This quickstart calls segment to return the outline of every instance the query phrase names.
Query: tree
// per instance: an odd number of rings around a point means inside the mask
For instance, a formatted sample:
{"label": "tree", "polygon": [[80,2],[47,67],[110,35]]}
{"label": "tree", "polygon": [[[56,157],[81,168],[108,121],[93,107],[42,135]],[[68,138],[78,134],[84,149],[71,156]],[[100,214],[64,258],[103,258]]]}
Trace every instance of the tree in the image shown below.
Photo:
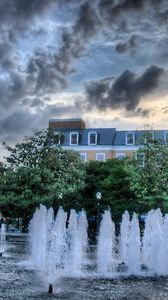
{"label": "tree", "polygon": [[131,187],[135,193],[139,203],[139,207],[140,211],[144,211],[148,210],[152,208],[160,207],[163,211],[167,211],[168,207],[168,148],[167,144],[160,140],[155,140],[147,133],[141,142],[141,145],[137,153],[135,158],[127,160],[127,170],[130,175]]}
{"label": "tree", "polygon": [[4,173],[0,180],[0,208],[7,214],[13,214],[23,216],[30,215],[34,209],[39,203],[43,203],[47,205],[56,207],[61,204],[60,194],[63,194],[63,198],[70,194],[80,190],[84,187],[85,171],[83,162],[81,161],[78,153],[72,150],[65,150],[58,144],[57,137],[52,130],[43,130],[36,132],[32,137],[25,137],[22,143],[18,143],[14,148],[7,146],[6,147],[11,154],[6,159],[6,168]]}
{"label": "tree", "polygon": [[102,193],[102,198],[100,201],[100,212],[106,209],[111,208],[112,215],[115,220],[118,220],[126,209],[132,211],[134,206],[134,192],[130,188],[130,183],[127,171],[126,171],[124,162],[116,159],[111,159],[104,162],[93,161],[89,162],[86,166],[86,183],[84,191],[82,193],[81,205],[86,209],[89,215],[97,215],[97,207],[96,192],[98,191]]}

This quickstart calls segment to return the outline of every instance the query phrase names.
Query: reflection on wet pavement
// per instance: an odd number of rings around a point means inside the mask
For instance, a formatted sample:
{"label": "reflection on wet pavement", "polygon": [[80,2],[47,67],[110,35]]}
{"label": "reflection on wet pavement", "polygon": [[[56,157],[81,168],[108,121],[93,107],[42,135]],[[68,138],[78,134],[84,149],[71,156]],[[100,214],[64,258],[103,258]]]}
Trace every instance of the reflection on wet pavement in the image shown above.
{"label": "reflection on wet pavement", "polygon": [[74,300],[85,299],[93,299],[138,300],[148,299],[151,300],[161,300],[168,299],[168,278],[161,277],[153,278],[135,278],[135,277],[119,279],[102,279],[86,278],[88,279],[80,278],[63,278],[58,280],[54,287],[54,294],[50,295],[47,292],[48,287],[38,273],[28,267],[28,264],[24,263],[27,259],[26,254],[26,245],[23,243],[12,243],[7,245],[8,247],[7,252],[4,256],[0,258],[0,300],[17,300],[26,299],[24,300],[33,299],[45,300],[52,299],[67,299]]}

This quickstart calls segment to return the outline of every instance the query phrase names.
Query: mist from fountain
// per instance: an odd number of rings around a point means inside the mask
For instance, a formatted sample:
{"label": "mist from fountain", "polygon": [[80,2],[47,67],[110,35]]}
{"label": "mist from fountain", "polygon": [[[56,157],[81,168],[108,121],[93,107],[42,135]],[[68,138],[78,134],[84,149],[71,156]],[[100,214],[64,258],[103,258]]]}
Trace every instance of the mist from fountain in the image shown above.
{"label": "mist from fountain", "polygon": [[54,246],[53,232],[54,218],[54,213],[53,208],[51,208],[47,211],[46,218],[46,235],[45,248],[46,254],[45,252],[46,257],[45,266],[45,275],[49,284],[53,284],[55,276],[54,259],[55,255]]}
{"label": "mist from fountain", "polygon": [[0,236],[1,234],[0,239],[0,250],[1,256],[4,251],[5,251],[6,247],[6,231],[5,224],[3,224],[1,225]]}
{"label": "mist from fountain", "polygon": [[107,210],[103,215],[103,216],[100,227],[100,231],[98,239],[97,254],[97,265],[98,273],[100,273],[105,276],[109,274],[110,273],[115,271],[116,262],[115,247],[115,227],[114,223],[111,218],[111,214],[109,210]]}
{"label": "mist from fountain", "polygon": [[78,224],[78,242],[79,240],[78,247],[78,267],[80,271],[80,272],[86,268],[87,264],[87,259],[88,241],[88,223],[85,211],[83,209],[79,215]]}
{"label": "mist from fountain", "polygon": [[67,252],[66,233],[66,228],[67,212],[66,214],[62,208],[63,207],[60,207],[57,214],[54,224],[52,233],[53,243],[54,260],[54,264],[57,270],[57,272],[61,272],[65,267],[65,256]]}
{"label": "mist from fountain", "polygon": [[66,249],[67,249],[65,257],[66,262],[65,263],[65,273],[68,274],[70,273],[75,275],[73,276],[80,275],[82,271],[83,270],[84,270],[86,259],[86,255],[88,243],[88,235],[87,231],[88,227],[88,224],[85,212],[82,210],[78,215],[74,209],[72,209],[70,213],[69,224],[68,223],[67,236],[67,245]]}
{"label": "mist from fountain", "polygon": [[140,254],[140,249],[141,245],[140,238],[140,231],[138,218],[136,214],[134,213],[131,221],[130,228],[130,233],[128,241],[128,259],[127,264],[128,268],[128,272],[133,275],[138,275],[140,272],[141,267]]}
{"label": "mist from fountain", "polygon": [[46,207],[40,204],[40,207],[36,210],[32,219],[30,223],[29,234],[30,232],[30,238],[31,260],[32,264],[35,268],[43,273],[43,276],[46,276],[48,283],[52,284],[55,278],[63,274],[67,276],[69,273],[74,276],[76,275],[80,275],[81,271],[84,270],[84,266],[86,261],[86,255],[88,244],[88,236],[87,232],[88,224],[85,212],[82,210],[79,215],[72,208],[70,215],[68,228],[66,228],[67,215],[61,207],[59,209],[56,217],[54,220],[54,213],[52,207],[47,211]]}
{"label": "mist from fountain", "polygon": [[121,262],[126,264],[128,260],[128,244],[130,232],[130,217],[128,211],[124,211],[126,212],[123,214],[121,223],[120,227],[120,231],[119,250],[120,254]]}
{"label": "mist from fountain", "polygon": [[163,253],[164,249],[163,248],[163,221],[161,213],[159,209],[157,209],[154,213],[152,217],[153,217],[152,227],[151,236],[151,244],[150,253],[149,268],[157,275],[162,275],[163,273],[164,268]]}
{"label": "mist from fountain", "polygon": [[134,213],[131,220],[128,211],[123,214],[120,226],[120,234],[117,236],[115,232],[115,225],[111,218],[111,214],[109,210],[105,211],[103,215],[98,236],[98,241],[94,256],[89,256],[89,251],[88,236],[87,232],[88,228],[88,224],[86,214],[83,210],[79,213],[72,209],[69,218],[67,222],[67,215],[61,207],[59,210],[55,219],[52,208],[47,210],[42,204],[36,211],[30,224],[31,260],[36,269],[41,271],[49,284],[53,284],[57,277],[78,276],[94,276],[113,277],[117,274],[126,276],[133,275],[151,276],[160,275],[168,275],[168,214],[163,217],[159,209],[150,211],[147,215],[144,228],[143,236],[141,238],[138,216]]}
{"label": "mist from fountain", "polygon": [[144,266],[149,268],[150,263],[151,251],[151,241],[152,229],[154,221],[153,217],[154,215],[154,210],[151,210],[147,215],[145,222],[145,227],[142,242],[142,263]]}
{"label": "mist from fountain", "polygon": [[163,227],[163,256],[164,266],[163,275],[168,275],[168,214],[166,214],[164,218]]}
{"label": "mist from fountain", "polygon": [[[78,253],[78,245],[79,242],[78,237],[78,231],[77,224],[78,226],[77,217],[78,217],[76,211],[73,209],[71,209],[69,221],[69,223],[67,231],[67,239],[68,249],[66,261],[66,271],[67,273],[72,272],[73,274],[77,274],[79,272],[80,264]],[[70,265],[69,263],[70,261]]]}
{"label": "mist from fountain", "polygon": [[46,219],[47,221],[47,210],[45,206],[41,205],[40,206],[40,207],[36,209],[36,210],[32,219],[30,223],[29,229],[30,235],[30,239],[31,259],[32,263],[37,269],[38,270],[45,270],[46,264],[47,244],[47,224]]}

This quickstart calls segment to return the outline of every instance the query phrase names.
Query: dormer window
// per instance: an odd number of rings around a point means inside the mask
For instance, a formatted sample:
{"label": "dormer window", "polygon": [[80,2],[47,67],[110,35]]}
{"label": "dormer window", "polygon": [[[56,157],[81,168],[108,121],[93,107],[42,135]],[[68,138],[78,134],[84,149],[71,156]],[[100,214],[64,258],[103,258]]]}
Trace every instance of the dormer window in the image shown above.
{"label": "dormer window", "polygon": [[127,132],[126,135],[126,145],[134,145],[135,141],[135,136],[134,132]]}
{"label": "dormer window", "polygon": [[70,145],[78,145],[78,132],[71,132],[70,135]]}
{"label": "dormer window", "polygon": [[88,144],[91,145],[96,145],[97,143],[97,133],[95,132],[89,132],[88,135]]}

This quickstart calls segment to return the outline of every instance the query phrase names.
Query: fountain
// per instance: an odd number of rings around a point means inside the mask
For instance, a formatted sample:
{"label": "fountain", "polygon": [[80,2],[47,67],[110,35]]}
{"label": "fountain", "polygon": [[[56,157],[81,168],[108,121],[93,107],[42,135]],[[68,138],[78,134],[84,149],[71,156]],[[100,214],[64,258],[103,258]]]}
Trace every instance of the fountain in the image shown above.
{"label": "fountain", "polygon": [[141,247],[140,238],[140,234],[139,223],[137,215],[134,213],[131,221],[130,228],[130,233],[128,241],[128,259],[127,264],[129,273],[132,275],[138,275],[140,271],[141,267],[140,256],[140,245]]}
{"label": "fountain", "polygon": [[109,211],[105,211],[105,212],[102,219],[100,227],[100,231],[98,239],[97,259],[97,263],[98,271],[101,275],[106,276],[110,273],[115,271],[115,226],[113,220],[112,222],[110,211],[108,210]]}
{"label": "fountain", "polygon": [[[94,252],[94,261],[89,256],[89,250],[91,245],[88,244],[88,237],[87,232],[88,226],[86,214],[83,210],[79,213],[72,209],[67,223],[67,215],[61,207],[59,210],[55,219],[52,207],[48,211],[42,204],[36,211],[30,224],[31,261],[35,268],[40,271],[47,282],[49,287],[49,293],[53,292],[53,285],[58,278],[77,277],[93,277],[114,278],[117,276],[123,276],[127,277],[131,275],[137,276],[151,276],[168,275],[168,214],[163,217],[159,209],[150,211],[147,215],[143,232],[143,236],[140,235],[140,229],[138,217],[134,212],[131,220],[127,211],[123,214],[120,229],[120,234],[116,235],[114,222],[112,220],[110,210],[105,211],[103,215],[98,236],[98,242]],[[93,268],[89,268],[92,264]]]}
{"label": "fountain", "polygon": [[36,211],[33,218],[30,223],[30,238],[31,252],[31,256],[32,262],[36,269],[39,270],[43,270],[45,269],[46,259],[46,246],[47,232],[46,225],[47,227],[46,220],[47,210],[45,206],[41,205],[40,204],[40,208],[36,209]]}
{"label": "fountain", "polygon": [[0,243],[0,255],[1,257],[4,251],[5,251],[6,245],[6,231],[5,224],[2,224],[1,227],[0,236],[1,234]]}
{"label": "fountain", "polygon": [[130,217],[128,211],[125,211],[125,212],[122,217],[122,220],[120,228],[120,243],[119,247],[120,255],[122,263],[126,264],[128,259],[128,243],[130,231]]}

